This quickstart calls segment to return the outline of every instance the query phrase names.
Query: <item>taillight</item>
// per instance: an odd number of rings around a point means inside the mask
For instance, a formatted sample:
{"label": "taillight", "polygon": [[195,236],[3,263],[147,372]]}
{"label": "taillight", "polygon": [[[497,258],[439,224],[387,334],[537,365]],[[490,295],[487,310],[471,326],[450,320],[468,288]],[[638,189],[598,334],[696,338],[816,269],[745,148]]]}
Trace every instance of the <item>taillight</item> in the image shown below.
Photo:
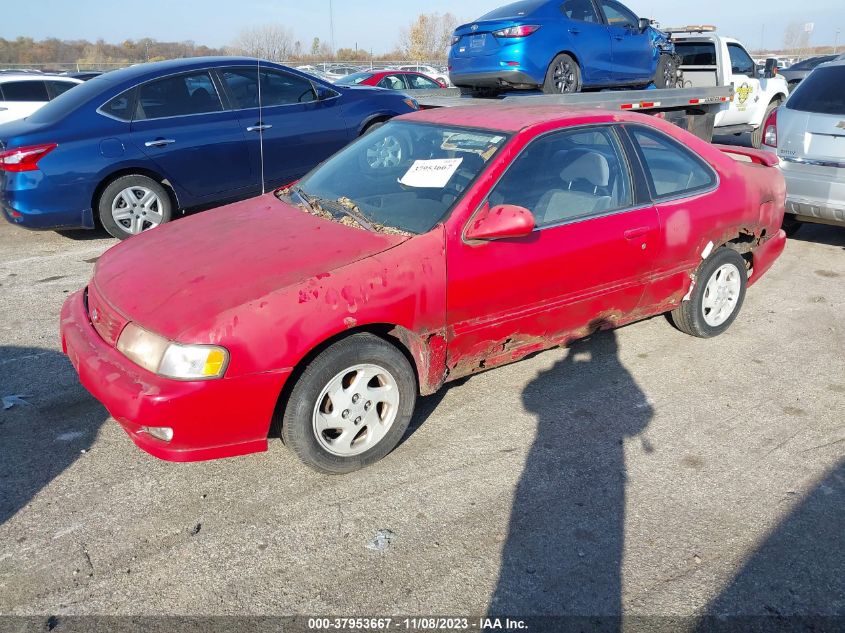
{"label": "taillight", "polygon": [[764,124],[763,133],[763,138],[762,143],[770,147],[777,148],[778,139],[777,132],[777,117],[778,109],[775,109],[768,117]]}
{"label": "taillight", "polygon": [[56,143],[30,146],[13,149],[0,152],[0,171],[17,172],[33,171],[38,169],[38,161],[57,147]]}
{"label": "taillight", "polygon": [[456,44],[461,40],[461,36],[457,35],[453,35],[451,41],[451,45],[455,45]]}
{"label": "taillight", "polygon": [[499,38],[510,38],[525,37],[530,35],[537,31],[540,27],[539,25],[523,25],[519,26],[511,27],[499,30],[493,32],[493,35]]}

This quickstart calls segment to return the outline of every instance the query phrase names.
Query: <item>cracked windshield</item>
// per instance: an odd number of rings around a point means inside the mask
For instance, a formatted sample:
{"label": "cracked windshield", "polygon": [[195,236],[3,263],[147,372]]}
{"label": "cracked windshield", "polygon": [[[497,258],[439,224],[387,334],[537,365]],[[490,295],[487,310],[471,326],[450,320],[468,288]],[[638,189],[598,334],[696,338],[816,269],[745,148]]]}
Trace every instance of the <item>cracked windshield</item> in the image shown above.
{"label": "cracked windshield", "polygon": [[397,121],[379,127],[330,159],[293,186],[279,192],[280,199],[295,204],[316,215],[368,230],[390,233],[417,234],[429,231],[443,218],[505,142],[505,135],[478,130],[409,123]]}

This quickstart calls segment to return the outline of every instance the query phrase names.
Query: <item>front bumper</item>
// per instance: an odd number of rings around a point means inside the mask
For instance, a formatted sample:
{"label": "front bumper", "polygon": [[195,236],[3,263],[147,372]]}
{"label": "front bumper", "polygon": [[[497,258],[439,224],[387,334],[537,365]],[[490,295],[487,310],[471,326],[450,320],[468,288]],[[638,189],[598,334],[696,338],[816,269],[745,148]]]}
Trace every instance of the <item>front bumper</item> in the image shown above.
{"label": "front bumper", "polygon": [[[104,405],[137,446],[158,458],[170,461],[199,461],[240,455],[266,450],[268,430],[281,389],[290,374],[290,369],[208,381],[178,381],[164,378],[140,368],[103,340],[90,323],[83,290],[69,296],[61,311],[61,331],[62,347],[79,375],[82,385]],[[143,427],[171,427],[174,433],[171,442],[160,441],[144,431]]]}

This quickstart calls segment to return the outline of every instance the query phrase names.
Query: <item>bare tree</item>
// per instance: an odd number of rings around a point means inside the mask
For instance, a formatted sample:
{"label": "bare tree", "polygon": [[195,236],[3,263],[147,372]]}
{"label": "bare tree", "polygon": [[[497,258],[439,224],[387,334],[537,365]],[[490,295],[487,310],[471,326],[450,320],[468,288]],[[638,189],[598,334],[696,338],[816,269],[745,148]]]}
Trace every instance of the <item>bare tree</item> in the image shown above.
{"label": "bare tree", "polygon": [[437,60],[445,58],[451,41],[452,34],[458,23],[457,17],[450,13],[442,14],[432,13],[430,14],[420,14],[412,24],[400,32],[399,48],[406,58],[420,60]]}
{"label": "bare tree", "polygon": [[784,33],[784,48],[789,51],[796,52],[808,46],[811,33],[805,27],[805,23],[798,21],[792,21],[787,26]]}
{"label": "bare tree", "polygon": [[295,37],[290,29],[276,24],[268,24],[243,30],[233,44],[233,48],[249,56],[276,61],[281,61],[290,58],[294,50]]}

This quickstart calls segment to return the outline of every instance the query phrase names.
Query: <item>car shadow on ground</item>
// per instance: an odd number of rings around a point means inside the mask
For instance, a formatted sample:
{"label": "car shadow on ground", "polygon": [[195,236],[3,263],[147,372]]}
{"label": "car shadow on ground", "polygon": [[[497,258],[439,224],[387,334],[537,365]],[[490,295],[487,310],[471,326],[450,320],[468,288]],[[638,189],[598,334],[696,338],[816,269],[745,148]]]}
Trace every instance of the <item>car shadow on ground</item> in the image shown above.
{"label": "car shadow on ground", "polygon": [[93,444],[100,428],[108,418],[108,414],[79,384],[76,375],[66,357],[58,352],[36,348],[9,346],[0,346],[0,395],[4,403],[0,408],[0,519],[0,526],[27,506],[37,494],[77,461]]}
{"label": "car shadow on ground", "polygon": [[75,241],[114,240],[103,228],[98,227],[94,229],[78,229],[56,230],[55,232],[65,238]]}
{"label": "car shadow on ground", "polygon": [[[697,630],[701,632],[717,630],[744,631],[828,631],[841,630],[845,613],[845,459],[841,459],[819,484],[815,486],[747,559],[739,571],[710,605]],[[791,493],[785,492],[782,502],[788,502]]]}
{"label": "car shadow on ground", "polygon": [[[617,334],[612,330],[598,333],[573,345],[565,358],[533,379],[523,392],[524,408],[537,416],[537,432],[514,496],[507,539],[504,546],[499,576],[488,615],[498,617],[511,615],[608,616],[603,631],[621,626],[621,566],[624,543],[626,470],[623,441],[643,433],[653,416],[652,405],[618,357]],[[642,447],[649,452],[655,449],[643,441]]]}
{"label": "car shadow on ground", "polygon": [[830,225],[809,223],[804,223],[801,227],[790,239],[800,241],[818,243],[845,248],[845,227],[834,226]]}

